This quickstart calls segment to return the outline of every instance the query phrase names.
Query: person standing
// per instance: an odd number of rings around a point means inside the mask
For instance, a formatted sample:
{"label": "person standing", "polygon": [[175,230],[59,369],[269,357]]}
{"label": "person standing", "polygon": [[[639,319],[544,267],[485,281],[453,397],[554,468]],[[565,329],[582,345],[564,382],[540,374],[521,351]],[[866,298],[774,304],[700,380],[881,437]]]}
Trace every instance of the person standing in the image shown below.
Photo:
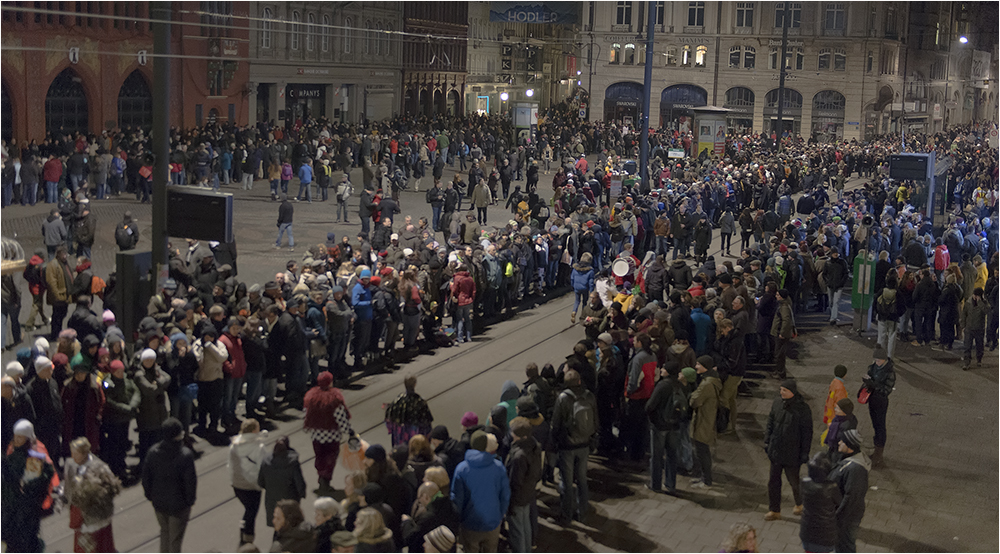
{"label": "person standing", "polygon": [[786,357],[790,342],[796,333],[791,299],[789,291],[783,288],[778,291],[776,296],[777,306],[771,327],[771,335],[774,339],[774,363],[773,376],[783,380],[786,376]]}
{"label": "person standing", "polygon": [[259,467],[266,455],[264,441],[267,437],[267,431],[261,432],[258,420],[248,418],[242,422],[239,434],[233,437],[230,445],[228,466],[231,484],[235,495],[245,509],[241,523],[239,545],[253,543],[255,539],[255,523],[261,500],[261,488],[258,484]]}
{"label": "person standing", "polygon": [[193,452],[183,444],[184,432],[181,422],[172,416],[164,422],[162,428],[164,438],[150,449],[142,471],[142,484],[145,497],[152,503],[160,529],[160,539],[159,552],[181,552],[181,547],[193,504],[195,503],[197,488],[197,476]]}
{"label": "person standing", "polygon": [[198,391],[197,395],[198,407],[197,417],[199,429],[206,437],[218,434],[218,427],[221,422],[222,402],[224,391],[224,380],[223,364],[228,361],[228,352],[224,344],[217,340],[218,332],[209,319],[201,322],[200,339],[196,340],[192,346],[192,351],[198,363],[198,370],[194,377],[198,383]]}
{"label": "person standing", "polygon": [[828,479],[837,485],[841,498],[836,511],[837,534],[836,545],[836,552],[848,553],[857,551],[856,544],[857,533],[865,512],[865,499],[868,487],[871,462],[861,450],[861,436],[855,428],[843,433],[838,445],[838,451],[843,457],[832,470]]}
{"label": "person standing", "polygon": [[697,476],[692,483],[692,488],[699,489],[709,488],[713,485],[711,450],[717,439],[716,420],[720,396],[723,386],[715,367],[714,361],[711,356],[706,355],[698,358],[695,369],[698,375],[698,386],[689,398],[689,403],[694,412],[692,427],[692,438],[694,450],[694,472]]}
{"label": "person standing", "polygon": [[426,202],[432,206],[432,225],[431,227],[434,231],[439,230],[439,224],[443,207],[445,202],[445,194],[441,186],[439,179],[435,179],[432,187],[429,188],[425,195]]}
{"label": "person standing", "polygon": [[829,480],[829,475],[832,469],[828,453],[824,451],[814,455],[807,465],[807,476],[803,478],[801,483],[803,506],[803,511],[800,523],[800,536],[804,552],[834,552],[837,541],[837,510],[842,499],[837,484]]}
{"label": "person standing", "polygon": [[830,325],[836,325],[839,317],[839,305],[843,287],[847,282],[850,270],[846,261],[840,257],[840,252],[838,248],[832,248],[830,251],[830,256],[823,266],[822,276],[828,290],[830,310],[830,317],[829,321]]}
{"label": "person standing", "polygon": [[3,478],[0,482],[3,502],[2,509],[2,539],[8,552],[40,552],[44,550],[44,543],[39,536],[43,505],[48,497],[50,482],[54,474],[55,470],[44,449],[37,444],[32,423],[26,419],[20,419],[13,426],[13,436],[10,444],[11,452],[2,458],[2,472]]}
{"label": "person standing", "polygon": [[472,192],[471,199],[471,203],[475,205],[477,212],[478,223],[484,227],[487,223],[487,207],[493,203],[493,199],[490,190],[486,185],[485,179],[479,178]]}
{"label": "person standing", "polygon": [[494,455],[487,452],[488,438],[485,432],[478,430],[471,435],[471,448],[465,453],[465,459],[456,468],[450,493],[452,498],[461,517],[461,540],[465,553],[497,552],[500,529],[504,517],[508,510],[511,497],[511,491],[509,479],[503,465]]}
{"label": "person standing", "polygon": [[551,431],[558,453],[558,465],[560,473],[560,511],[555,524],[565,527],[569,526],[574,516],[582,520],[589,510],[589,490],[587,480],[587,463],[591,443],[599,428],[597,403],[593,393],[583,386],[580,373],[572,369],[565,372],[564,381],[567,388],[557,397],[553,412]]}
{"label": "person standing", "polygon": [[302,164],[298,171],[298,177],[300,181],[300,185],[298,193],[296,197],[296,201],[302,201],[304,200],[311,204],[311,187],[313,179],[313,172],[312,163],[309,158],[302,159]]}
{"label": "person standing", "polygon": [[42,355],[35,359],[35,376],[26,384],[26,392],[31,399],[31,403],[35,411],[37,421],[36,432],[38,440],[55,452],[60,444],[61,424],[63,420],[62,404],[59,391],[58,384],[53,378],[54,370],[54,364],[48,357]]}
{"label": "person standing", "polygon": [[451,284],[451,295],[456,307],[455,315],[457,334],[457,343],[472,342],[472,314],[473,302],[476,297],[476,285],[474,279],[469,275],[469,266],[464,263],[458,266]]}
{"label": "person standing", "polygon": [[432,431],[433,416],[426,402],[415,390],[417,379],[415,375],[409,375],[404,378],[404,385],[405,391],[392,401],[385,409],[385,423],[391,437],[391,442],[393,446],[409,444],[410,439],[417,435],[430,436]]}
{"label": "person standing", "polygon": [[344,223],[349,223],[348,216],[348,203],[350,198],[353,193],[353,187],[350,182],[348,173],[345,171],[336,189],[337,208],[336,211],[336,222],[340,223],[342,214]]}
{"label": "person standing", "polygon": [[140,360],[134,369],[134,382],[140,393],[141,399],[136,416],[139,438],[138,453],[140,466],[143,464],[150,448],[162,439],[161,433],[163,422],[168,418],[169,403],[167,392],[172,377],[162,369],[157,360],[157,354],[152,348],[145,348],[140,355]]}
{"label": "person standing", "polygon": [[74,439],[71,444],[71,459],[66,461],[64,494],[70,507],[70,525],[74,530],[74,552],[116,552],[111,522],[114,511],[114,497],[120,493],[122,486],[118,478],[113,474],[108,465],[91,453],[91,445],[85,437]]}
{"label": "person standing", "polygon": [[797,390],[796,380],[788,379],[781,382],[779,389],[780,398],[774,400],[767,421],[764,439],[765,450],[770,462],[770,475],[768,483],[769,510],[764,519],[768,521],[781,519],[781,474],[784,473],[791,486],[795,503],[793,515],[801,515],[803,508],[800,487],[800,466],[807,461],[812,438],[812,416],[809,408]]}
{"label": "person standing", "polygon": [[305,411],[303,429],[311,436],[315,459],[315,466],[318,474],[319,488],[315,491],[318,496],[330,496],[333,491],[330,484],[339,452],[340,444],[346,442],[352,434],[350,415],[341,391],[333,386],[333,375],[325,370],[317,376],[317,385],[305,394],[303,407]]}
{"label": "person standing", "polygon": [[277,221],[278,233],[274,248],[277,249],[281,248],[281,244],[282,236],[287,232],[289,250],[294,252],[293,219],[293,207],[288,200],[287,194],[283,193],[280,196],[281,203],[279,206],[278,217]]}
{"label": "person standing", "polygon": [[265,499],[265,515],[267,527],[277,527],[273,519],[275,508],[280,500],[292,500],[299,503],[306,495],[306,488],[301,469],[298,453],[289,446],[288,436],[282,436],[277,439],[271,453],[266,455],[260,465],[257,482],[258,486],[264,491]]}
{"label": "person standing", "polygon": [[532,506],[536,504],[536,486],[542,475],[542,448],[533,436],[532,424],[525,417],[515,417],[510,423],[510,430],[513,440],[506,464],[507,472],[510,485],[510,505],[507,517],[512,552],[527,553],[532,552],[533,534],[530,515]]}
{"label": "person standing", "polygon": [[884,466],[883,451],[887,439],[886,426],[886,416],[889,404],[888,399],[893,390],[896,379],[893,360],[889,358],[884,348],[880,345],[876,345],[873,354],[874,362],[869,366],[867,374],[863,379],[864,386],[870,394],[868,404],[874,432],[874,439],[875,449],[871,459],[872,466],[878,468]]}
{"label": "person standing", "polygon": [[645,406],[652,393],[655,384],[657,359],[652,350],[652,340],[648,334],[640,333],[635,336],[635,352],[628,366],[625,394],[626,400],[622,431],[629,431],[621,433],[621,438],[624,443],[630,458],[636,462],[641,461],[645,454],[645,442],[647,430],[647,419],[645,411]]}
{"label": "person standing", "polygon": [[681,437],[681,426],[689,420],[689,407],[687,398],[684,393],[684,385],[678,381],[679,374],[677,364],[672,362],[660,371],[660,378],[645,406],[650,425],[650,481],[647,485],[650,491],[661,492],[661,485],[665,485],[667,494],[676,495],[676,479]]}
{"label": "person standing", "polygon": [[878,337],[877,344],[885,346],[889,358],[895,359],[894,355],[897,335],[897,326],[899,318],[905,311],[905,302],[898,296],[896,276],[895,272],[889,272],[886,277],[885,285],[875,303],[875,313],[877,320]]}
{"label": "person standing", "polygon": [[986,325],[986,319],[991,309],[995,312],[998,306],[990,307],[984,298],[984,289],[976,286],[971,299],[966,300],[961,315],[961,326],[964,331],[964,341],[963,370],[968,370],[972,364],[973,345],[975,344],[976,351],[977,367],[982,367],[982,361],[984,350],[984,341]]}
{"label": "person standing", "polygon": [[129,444],[128,436],[131,423],[138,413],[142,398],[139,390],[132,379],[126,375],[125,366],[120,360],[113,360],[110,365],[110,373],[104,378],[105,402],[101,420],[101,435],[100,448],[101,454],[113,473],[121,479],[126,479],[126,456]]}
{"label": "person standing", "polygon": [[57,340],[67,314],[73,280],[73,274],[68,262],[68,251],[65,246],[58,246],[55,251],[55,258],[46,265],[45,274],[47,301],[52,307],[52,314],[49,340]]}

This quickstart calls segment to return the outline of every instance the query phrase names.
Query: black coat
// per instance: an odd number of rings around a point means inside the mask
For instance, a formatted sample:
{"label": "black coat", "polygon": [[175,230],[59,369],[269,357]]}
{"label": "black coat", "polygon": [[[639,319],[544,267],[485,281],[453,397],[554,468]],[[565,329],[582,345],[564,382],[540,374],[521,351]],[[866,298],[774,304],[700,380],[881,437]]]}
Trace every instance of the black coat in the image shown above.
{"label": "black coat", "polygon": [[801,497],[804,509],[800,522],[800,537],[802,542],[834,547],[837,539],[837,510],[841,502],[842,497],[836,483],[828,481],[822,482],[816,482],[806,476],[801,482]]}
{"label": "black coat", "polygon": [[774,463],[786,466],[794,466],[805,463],[808,459],[813,434],[812,415],[809,407],[798,393],[790,399],[777,398],[773,403],[771,410],[768,416],[764,440],[766,451],[770,460]]}
{"label": "black coat", "polygon": [[442,495],[435,498],[426,506],[425,510],[411,519],[402,522],[402,538],[403,544],[409,547],[409,552],[424,552],[423,545],[424,536],[431,531],[442,525],[446,526],[457,536],[459,531],[460,523],[460,516],[457,509],[449,496]]}
{"label": "black coat", "polygon": [[193,452],[179,441],[165,439],[152,447],[147,454],[142,471],[142,484],[145,496],[152,504],[155,510],[170,515],[177,515],[194,505],[196,499],[197,477]]}
{"label": "black coat", "polygon": [[532,436],[522,439],[516,440],[511,447],[506,464],[511,489],[510,506],[523,506],[534,502],[536,497],[536,486],[542,475],[542,450],[538,442]]}
{"label": "black coat", "polygon": [[265,492],[265,512],[266,522],[269,527],[273,525],[272,520],[274,509],[278,501],[286,499],[301,501],[306,495],[306,488],[301,469],[298,453],[293,449],[277,454],[271,453],[267,454],[260,464],[257,483]]}

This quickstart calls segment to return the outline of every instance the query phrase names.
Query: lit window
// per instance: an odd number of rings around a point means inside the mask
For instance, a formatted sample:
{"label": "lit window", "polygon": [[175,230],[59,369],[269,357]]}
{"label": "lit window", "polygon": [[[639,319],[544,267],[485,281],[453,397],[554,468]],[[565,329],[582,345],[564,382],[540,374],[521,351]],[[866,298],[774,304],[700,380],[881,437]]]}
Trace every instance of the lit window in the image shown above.
{"label": "lit window", "polygon": [[690,67],[691,63],[691,46],[685,45],[682,50],[682,54],[681,65],[685,67]]}
{"label": "lit window", "polygon": [[703,67],[706,65],[708,48],[704,45],[696,47],[695,64],[698,67]]}
{"label": "lit window", "polygon": [[677,66],[677,47],[667,47],[665,54],[665,66]]}
{"label": "lit window", "polygon": [[609,63],[614,64],[620,63],[621,59],[621,43],[613,43],[609,51]]}
{"label": "lit window", "polygon": [[623,62],[626,65],[635,65],[635,44],[630,43],[625,45],[625,50]]}

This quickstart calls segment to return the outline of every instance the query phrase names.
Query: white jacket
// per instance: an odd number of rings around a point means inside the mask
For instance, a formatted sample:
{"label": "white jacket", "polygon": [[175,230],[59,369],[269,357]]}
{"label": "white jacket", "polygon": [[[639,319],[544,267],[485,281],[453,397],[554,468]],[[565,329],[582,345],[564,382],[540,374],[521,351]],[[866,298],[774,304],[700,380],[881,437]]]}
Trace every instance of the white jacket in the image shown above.
{"label": "white jacket", "polygon": [[258,484],[258,474],[261,462],[265,456],[264,442],[267,437],[267,430],[252,434],[239,434],[233,437],[230,447],[228,465],[231,483],[234,488],[244,490],[261,490]]}

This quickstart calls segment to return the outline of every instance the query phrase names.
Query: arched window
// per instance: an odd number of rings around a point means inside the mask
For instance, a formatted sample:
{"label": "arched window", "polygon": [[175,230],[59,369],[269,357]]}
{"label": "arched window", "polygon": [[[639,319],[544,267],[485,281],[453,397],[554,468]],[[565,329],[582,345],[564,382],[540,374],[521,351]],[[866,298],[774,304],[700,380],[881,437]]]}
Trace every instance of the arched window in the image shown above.
{"label": "arched window", "polygon": [[755,95],[752,90],[744,87],[734,87],[727,90],[725,97],[725,102],[724,107],[753,107],[755,103]]}
{"label": "arched window", "polygon": [[366,21],[365,26],[364,54],[368,55],[371,54],[372,48],[372,25],[370,21]]}
{"label": "arched window", "polygon": [[262,20],[260,38],[260,46],[264,49],[270,49],[272,46],[272,41],[273,21],[272,23],[273,11],[269,8],[264,8],[262,12]]}
{"label": "arched window", "polygon": [[832,54],[831,50],[827,48],[820,51],[818,59],[818,71],[824,71],[829,70],[831,66],[831,62]]}
{"label": "arched window", "polygon": [[343,45],[343,52],[346,54],[350,54],[352,51],[353,33],[352,26],[353,28],[353,22],[351,18],[346,18],[344,22]]}
{"label": "arched window", "polygon": [[704,67],[707,62],[707,54],[708,50],[707,46],[701,45],[696,48],[695,61],[695,67]]}
{"label": "arched window", "polygon": [[755,54],[756,56],[755,48],[751,46],[744,46],[744,69],[755,69]]}
{"label": "arched window", "polygon": [[298,50],[300,46],[300,39],[299,35],[301,26],[301,14],[297,11],[293,11],[292,18],[292,22],[290,26],[290,34],[289,41],[291,50]]}
{"label": "arched window", "polygon": [[636,50],[635,48],[635,44],[631,43],[625,44],[625,49],[623,61],[623,64],[628,65],[635,65],[635,54]]}
{"label": "arched window", "polygon": [[118,94],[118,125],[123,128],[127,127],[140,128],[148,131],[152,124],[152,96],[148,85],[145,79],[138,70],[134,70],[124,81]]}
{"label": "arched window", "polygon": [[834,60],[833,67],[835,71],[846,71],[846,51],[842,49],[836,49],[834,52]]}
{"label": "arched window", "polygon": [[839,92],[831,90],[819,91],[814,97],[813,106],[813,110],[825,110],[829,111],[844,110],[846,106],[846,98]]}
{"label": "arched window", "polygon": [[394,31],[394,27],[391,23],[387,24],[386,31],[386,44],[385,51],[387,56],[393,56],[394,52],[394,46],[395,38]]}
{"label": "arched window", "polygon": [[[784,99],[782,103],[784,108],[795,109],[801,109],[802,105],[802,94],[794,90],[786,88],[784,91]],[[778,106],[779,89],[773,89],[768,92],[765,98],[766,107],[774,108]]]}
{"label": "arched window", "polygon": [[332,31],[331,26],[331,21],[329,15],[322,15],[322,26],[323,24],[321,39],[321,48],[322,52],[329,52],[331,44],[331,35]]}
{"label": "arched window", "polygon": [[609,63],[614,64],[621,63],[621,43],[613,43],[609,51]]}
{"label": "arched window", "polygon": [[316,19],[313,13],[307,13],[306,38],[306,47],[307,51],[311,52],[315,50]]}
{"label": "arched window", "polygon": [[374,54],[379,57],[382,53],[382,41],[383,35],[382,30],[382,26],[380,22],[376,22],[375,28],[376,32],[373,37],[374,41]]}
{"label": "arched window", "polygon": [[664,62],[665,66],[672,67],[677,65],[677,48],[673,46],[668,46],[664,54]]}
{"label": "arched window", "polygon": [[88,104],[85,92],[81,84],[81,80],[72,69],[67,68],[55,77],[48,90],[45,101],[46,126],[49,132],[70,133],[85,133],[89,132]]}
{"label": "arched window", "polygon": [[681,66],[686,67],[691,67],[692,57],[691,48],[688,44],[682,47]]}
{"label": "arched window", "polygon": [[729,68],[738,68],[740,65],[742,52],[742,48],[739,46],[734,46],[730,48],[729,59]]}
{"label": "arched window", "polygon": [[[386,56],[390,55],[390,37],[389,33],[384,32],[380,33],[382,44],[382,54]],[[379,26],[380,31],[382,29],[381,24]]]}

